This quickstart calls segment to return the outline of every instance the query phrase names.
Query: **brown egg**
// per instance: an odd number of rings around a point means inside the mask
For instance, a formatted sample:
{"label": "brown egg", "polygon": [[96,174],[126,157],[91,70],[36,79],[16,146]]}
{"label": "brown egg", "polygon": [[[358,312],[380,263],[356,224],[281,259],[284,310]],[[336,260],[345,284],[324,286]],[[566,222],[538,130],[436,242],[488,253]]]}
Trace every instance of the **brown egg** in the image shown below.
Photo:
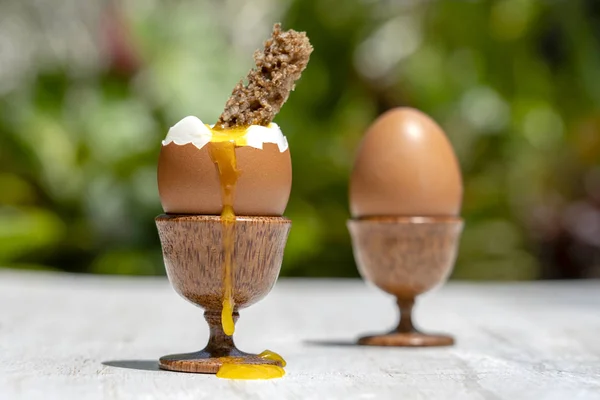
{"label": "brown egg", "polygon": [[[216,167],[209,154],[208,145],[199,149],[192,144],[178,145],[173,142],[162,146],[158,164],[158,186],[160,199],[165,212],[175,214],[220,215],[223,207],[220,182]],[[286,208],[291,188],[291,161],[289,149],[281,152],[276,144],[264,143],[263,150],[248,146],[235,148],[237,167],[242,172],[237,182],[233,207],[236,215],[259,216],[281,216]]]}
{"label": "brown egg", "polygon": [[350,208],[352,216],[356,218],[374,216],[455,216],[459,214],[462,198],[462,180],[459,165],[450,142],[440,127],[427,115],[417,110],[409,108],[395,108],[381,115],[368,129],[359,148],[350,181]]}

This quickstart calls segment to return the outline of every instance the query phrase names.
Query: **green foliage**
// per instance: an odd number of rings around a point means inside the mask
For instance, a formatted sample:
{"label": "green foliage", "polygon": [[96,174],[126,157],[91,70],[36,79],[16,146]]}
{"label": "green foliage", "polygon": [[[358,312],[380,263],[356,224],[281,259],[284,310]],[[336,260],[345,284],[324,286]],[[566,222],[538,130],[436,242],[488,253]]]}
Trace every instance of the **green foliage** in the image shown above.
{"label": "green foliage", "polygon": [[[480,279],[530,279],[540,277],[542,261],[555,268],[544,276],[561,276],[562,246],[589,246],[591,253],[579,263],[587,268],[574,276],[591,276],[599,248],[570,224],[573,204],[600,204],[600,30],[600,12],[585,1],[512,0],[468,2],[369,2],[354,0],[294,0],[250,12],[246,2],[126,2],[121,10],[103,10],[100,20],[87,20],[92,13],[81,12],[82,26],[98,26],[104,40],[91,57],[89,43],[76,42],[90,32],[59,38],[73,50],[62,57],[45,51],[49,46],[44,37],[23,36],[32,56],[25,68],[12,70],[11,86],[0,85],[0,265],[27,268],[51,268],[98,273],[159,274],[164,272],[153,217],[161,212],[156,186],[155,167],[160,144],[169,127],[186,115],[196,115],[206,121],[216,120],[234,84],[252,67],[251,52],[267,36],[272,22],[281,18],[285,28],[306,30],[315,48],[309,67],[276,120],[290,141],[293,161],[293,191],[286,215],[294,221],[281,274],[300,276],[357,276],[347,230],[347,187],[354,154],[365,128],[385,109],[406,104],[428,112],[445,128],[459,156],[464,173],[465,193],[463,215],[467,221],[454,277]],[[20,22],[26,30],[0,30],[5,37],[42,28],[28,23],[30,10],[15,8],[1,14]]]}

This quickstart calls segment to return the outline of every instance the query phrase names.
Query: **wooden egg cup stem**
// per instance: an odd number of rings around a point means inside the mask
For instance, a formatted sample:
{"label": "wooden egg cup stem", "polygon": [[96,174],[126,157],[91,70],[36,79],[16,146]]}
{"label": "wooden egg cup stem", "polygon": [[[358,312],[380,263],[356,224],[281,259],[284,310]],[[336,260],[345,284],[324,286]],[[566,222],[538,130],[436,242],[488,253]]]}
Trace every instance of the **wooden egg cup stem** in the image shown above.
{"label": "wooden egg cup stem", "polygon": [[[207,353],[212,357],[224,357],[231,356],[235,357],[245,354],[238,350],[235,345],[233,340],[233,336],[226,335],[222,326],[220,313],[216,312],[206,311],[204,313],[204,317],[209,326],[210,333],[208,342],[206,346],[202,351]],[[237,312],[232,313],[234,324],[235,324],[239,318],[239,313]]]}
{"label": "wooden egg cup stem", "polygon": [[415,302],[414,298],[410,299],[402,299],[398,298],[397,303],[400,313],[400,320],[398,325],[395,331],[399,333],[416,333],[417,331],[412,322],[412,310]]}
{"label": "wooden egg cup stem", "polygon": [[421,347],[450,346],[454,344],[454,340],[451,336],[440,334],[435,334],[423,333],[414,327],[412,317],[412,313],[415,302],[415,298],[397,298],[397,303],[400,315],[398,326],[395,329],[388,333],[367,336],[359,339],[358,344],[363,345],[382,346],[405,347]]}
{"label": "wooden egg cup stem", "polygon": [[[220,312],[209,311],[205,311],[204,316],[209,326],[210,334],[208,342],[205,348],[197,352],[169,355],[160,358],[159,365],[161,369],[183,372],[202,373],[216,373],[222,364],[228,361],[228,357],[230,362],[239,362],[245,364],[265,364],[282,366],[279,362],[262,358],[257,355],[244,352],[238,350],[234,343],[233,336],[226,335],[222,328]],[[234,324],[238,320],[239,314],[237,311],[233,313]]]}

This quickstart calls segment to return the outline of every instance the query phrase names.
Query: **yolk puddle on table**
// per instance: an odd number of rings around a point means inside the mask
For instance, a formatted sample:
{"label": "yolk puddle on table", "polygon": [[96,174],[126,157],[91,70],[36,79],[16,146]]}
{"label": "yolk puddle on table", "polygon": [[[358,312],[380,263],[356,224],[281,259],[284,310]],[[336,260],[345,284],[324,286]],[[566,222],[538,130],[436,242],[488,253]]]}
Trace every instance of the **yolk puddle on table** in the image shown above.
{"label": "yolk puddle on table", "polygon": [[[220,181],[223,207],[221,215],[221,221],[223,229],[224,274],[223,281],[223,304],[221,316],[222,328],[226,335],[232,336],[235,330],[233,315],[235,305],[232,292],[233,284],[233,253],[235,241],[235,226],[236,218],[233,206],[236,184],[241,172],[237,167],[235,147],[247,145],[246,138],[246,129],[230,129],[224,130],[212,129],[212,136],[209,145],[209,153],[212,160],[216,165]],[[285,373],[282,367],[274,365],[243,364],[243,358],[235,357],[223,357],[223,363],[217,373],[217,377],[231,379],[269,379],[282,377]],[[282,357],[276,353],[266,350],[259,355],[259,357],[280,362],[282,366],[287,365]]]}
{"label": "yolk puddle on table", "polygon": [[284,376],[285,372],[283,368],[275,365],[262,365],[246,364],[224,363],[219,369],[216,375],[217,377],[227,379],[242,379],[247,380],[280,378]]}
{"label": "yolk puddle on table", "polygon": [[216,376],[220,378],[231,379],[243,379],[247,380],[260,379],[270,379],[283,377],[286,371],[282,368],[286,366],[285,360],[278,354],[269,350],[265,350],[257,356],[265,359],[277,361],[281,363],[282,366],[265,364],[244,364],[244,359],[240,357],[222,357],[221,359],[223,363],[219,369]]}

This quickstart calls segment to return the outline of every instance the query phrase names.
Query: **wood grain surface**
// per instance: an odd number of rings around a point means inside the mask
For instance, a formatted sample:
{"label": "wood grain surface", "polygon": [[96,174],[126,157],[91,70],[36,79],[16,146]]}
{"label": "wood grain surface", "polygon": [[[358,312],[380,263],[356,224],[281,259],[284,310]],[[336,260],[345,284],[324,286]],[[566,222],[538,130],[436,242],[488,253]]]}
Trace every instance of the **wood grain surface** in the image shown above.
{"label": "wood grain surface", "polygon": [[[237,349],[232,338],[223,331],[221,315],[225,293],[225,257],[224,232],[226,227],[218,216],[162,215],[155,218],[161,242],[164,261],[168,277],[176,292],[192,303],[205,309],[204,316],[209,326],[210,333],[208,343],[202,350],[165,356],[158,359],[161,369],[174,371],[215,374],[224,362],[223,357],[234,357],[242,359],[244,364],[260,364],[281,365],[276,361],[268,360]],[[231,286],[234,308],[233,319],[235,323],[239,317],[238,310],[255,303],[269,293],[279,274],[291,221],[282,217],[237,217],[235,224],[229,226],[233,233]]]}
{"label": "wood grain surface", "polygon": [[453,269],[463,224],[461,218],[451,217],[369,217],[347,221],[351,233],[354,256],[361,276],[386,292],[397,297],[397,304],[401,317],[398,325],[393,331],[365,336],[359,340],[359,344],[379,346],[404,346],[419,347],[452,345],[454,341],[450,335],[424,333],[417,330],[413,323],[412,311],[417,296],[445,282]]}
{"label": "wood grain surface", "polygon": [[[224,262],[223,225],[219,216],[182,216],[160,215],[156,220],[162,247],[165,266],[169,279],[175,290],[184,298],[208,311],[220,311],[222,307],[224,288]],[[282,217],[237,217],[234,226],[233,266],[232,293],[236,310],[250,306],[268,294],[278,277],[283,257],[284,250],[291,224],[289,219]]]}

